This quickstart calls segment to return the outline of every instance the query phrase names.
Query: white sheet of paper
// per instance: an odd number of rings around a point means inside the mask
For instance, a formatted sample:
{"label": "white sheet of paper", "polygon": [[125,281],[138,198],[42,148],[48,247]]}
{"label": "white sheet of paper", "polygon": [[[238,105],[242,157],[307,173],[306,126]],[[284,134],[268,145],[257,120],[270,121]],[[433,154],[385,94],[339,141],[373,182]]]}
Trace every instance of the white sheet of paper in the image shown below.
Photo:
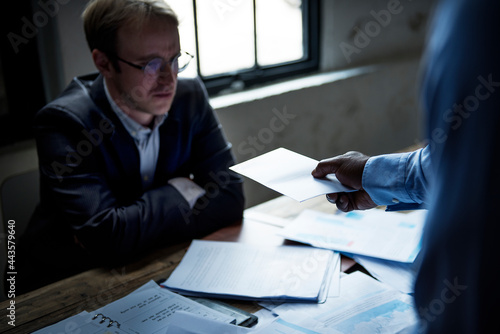
{"label": "white sheet of paper", "polygon": [[269,214],[256,211],[246,210],[244,212],[244,220],[247,221],[256,221],[267,224],[280,227],[284,227],[285,226],[292,221],[291,219],[287,219],[275,216]]}
{"label": "white sheet of paper", "polygon": [[255,334],[316,334],[317,332],[312,331],[308,328],[304,328],[279,318],[276,318],[266,325],[253,329],[244,328],[233,325],[225,324],[188,313],[178,312],[173,317],[173,319],[166,332],[166,334],[212,334],[216,333],[231,334],[244,334],[248,333]]}
{"label": "white sheet of paper", "polygon": [[164,333],[172,315],[179,311],[185,311],[215,320],[228,323],[232,322],[234,318],[214,310],[208,307],[172,292],[159,286],[154,281],[150,281],[128,295],[109,304],[91,313],[96,314],[100,313],[120,323],[120,328],[129,333]]}
{"label": "white sheet of paper", "polygon": [[362,255],[395,261],[412,263],[420,251],[422,234],[426,212],[421,210],[410,213],[387,212],[377,209],[362,211],[355,211],[344,214],[331,214],[310,210],[303,211],[293,222],[282,229],[279,234],[288,239],[309,244],[316,247],[324,248],[346,253]]}
{"label": "white sheet of paper", "polygon": [[317,179],[310,174],[317,165],[319,161],[313,159],[291,151],[284,148],[279,148],[231,167],[229,168],[236,172],[252,179],[262,184],[267,187],[301,202],[314,197],[331,193],[355,191],[353,189],[340,183],[334,174],[329,174],[326,179]]}
{"label": "white sheet of paper", "polygon": [[414,293],[414,285],[419,265],[419,258],[418,256],[414,263],[404,263],[386,260],[363,256],[356,255],[352,257],[356,262],[363,266],[369,273],[380,281],[385,283],[402,292],[407,293]]}
{"label": "white sheet of paper", "polygon": [[[336,262],[334,272],[331,279],[327,298],[332,298],[340,296],[340,292],[341,262],[340,255]],[[280,302],[265,301],[257,303],[261,306],[268,310],[272,310],[284,302]],[[259,320],[260,323],[260,317]]]}
{"label": "white sheet of paper", "polygon": [[165,334],[204,334],[213,333],[236,334],[252,333],[251,329],[244,328],[229,324],[224,323],[186,312],[181,311],[174,314],[166,330]]}
{"label": "white sheet of paper", "polygon": [[332,251],[303,246],[261,246],[230,242],[198,240],[194,240],[180,263],[167,280],[161,285],[185,295],[189,295],[257,300],[298,300],[316,302],[326,299],[328,286],[334,271],[339,254]]}
{"label": "white sheet of paper", "polygon": [[360,272],[356,272],[341,277],[341,295],[337,298],[329,298],[325,304],[284,303],[272,310],[286,321],[291,321],[300,326],[308,328],[321,333],[396,333],[407,328],[415,326],[418,320],[412,297],[388,286]]}

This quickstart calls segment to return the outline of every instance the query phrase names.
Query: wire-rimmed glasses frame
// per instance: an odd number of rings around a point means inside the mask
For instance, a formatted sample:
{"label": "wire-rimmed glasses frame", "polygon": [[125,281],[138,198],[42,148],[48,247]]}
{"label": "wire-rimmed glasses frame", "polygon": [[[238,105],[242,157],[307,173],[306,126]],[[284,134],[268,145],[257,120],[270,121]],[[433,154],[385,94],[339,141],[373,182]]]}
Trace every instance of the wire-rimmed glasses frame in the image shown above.
{"label": "wire-rimmed glasses frame", "polygon": [[116,55],[116,59],[134,68],[142,70],[146,76],[154,77],[158,77],[161,71],[164,70],[166,65],[170,66],[170,69],[176,74],[181,72],[186,69],[189,64],[191,60],[194,56],[184,51],[180,51],[175,57],[168,61],[161,58],[153,58],[144,66],[132,63]]}

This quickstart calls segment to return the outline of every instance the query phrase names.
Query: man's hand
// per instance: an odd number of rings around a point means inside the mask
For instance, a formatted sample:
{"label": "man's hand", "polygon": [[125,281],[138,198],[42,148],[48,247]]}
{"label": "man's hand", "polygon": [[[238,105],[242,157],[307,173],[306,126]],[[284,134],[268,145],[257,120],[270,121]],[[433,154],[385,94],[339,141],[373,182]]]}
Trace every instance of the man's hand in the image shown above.
{"label": "man's hand", "polygon": [[358,190],[357,192],[327,194],[326,196],[329,202],[335,203],[338,209],[345,212],[356,210],[364,210],[376,207],[376,205],[370,197],[367,192],[362,189],[362,178],[364,167],[370,157],[358,152],[351,151],[336,157],[320,161],[317,166],[312,172],[312,175],[317,178],[322,178],[329,174],[334,173],[339,181],[344,184]]}

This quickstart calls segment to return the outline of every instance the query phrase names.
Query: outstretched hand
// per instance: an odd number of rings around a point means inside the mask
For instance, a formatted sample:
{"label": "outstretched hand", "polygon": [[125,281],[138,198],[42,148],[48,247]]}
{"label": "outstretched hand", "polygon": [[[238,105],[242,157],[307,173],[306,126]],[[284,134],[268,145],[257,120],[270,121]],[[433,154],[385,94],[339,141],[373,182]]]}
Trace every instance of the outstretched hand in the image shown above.
{"label": "outstretched hand", "polygon": [[362,176],[365,165],[369,157],[359,152],[351,151],[339,156],[334,157],[329,159],[321,160],[311,174],[317,178],[323,178],[327,175],[332,173],[336,174],[337,179],[343,184],[358,190],[358,191],[346,193],[333,193],[325,195],[330,203],[335,203],[338,209],[345,212],[356,210],[364,210],[376,207],[376,205],[366,191],[362,189]]}

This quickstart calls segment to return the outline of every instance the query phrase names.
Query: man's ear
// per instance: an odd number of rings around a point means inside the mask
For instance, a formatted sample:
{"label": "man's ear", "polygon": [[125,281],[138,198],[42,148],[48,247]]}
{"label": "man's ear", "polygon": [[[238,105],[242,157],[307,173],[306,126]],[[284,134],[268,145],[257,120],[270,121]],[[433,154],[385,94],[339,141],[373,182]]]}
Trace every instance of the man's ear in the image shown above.
{"label": "man's ear", "polygon": [[103,52],[97,49],[93,49],[95,50],[92,50],[92,57],[95,65],[99,71],[103,76],[108,78],[112,76],[115,71],[114,70],[112,62],[109,59],[107,55]]}

